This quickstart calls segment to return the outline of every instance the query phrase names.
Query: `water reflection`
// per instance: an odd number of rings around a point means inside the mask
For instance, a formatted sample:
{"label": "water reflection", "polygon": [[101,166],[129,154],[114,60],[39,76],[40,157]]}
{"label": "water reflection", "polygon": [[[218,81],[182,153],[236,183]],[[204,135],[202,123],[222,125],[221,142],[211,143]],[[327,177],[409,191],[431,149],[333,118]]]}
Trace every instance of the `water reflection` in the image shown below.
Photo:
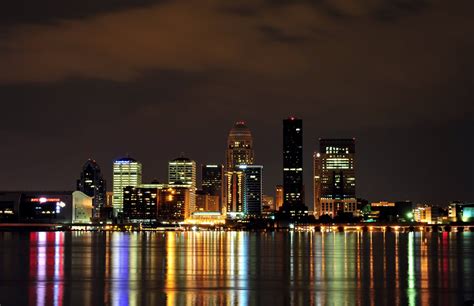
{"label": "water reflection", "polygon": [[474,298],[474,271],[474,235],[470,233],[249,233],[242,232],[135,233],[48,233],[0,233],[0,296],[2,305],[249,305],[257,304],[286,305],[457,305]]}

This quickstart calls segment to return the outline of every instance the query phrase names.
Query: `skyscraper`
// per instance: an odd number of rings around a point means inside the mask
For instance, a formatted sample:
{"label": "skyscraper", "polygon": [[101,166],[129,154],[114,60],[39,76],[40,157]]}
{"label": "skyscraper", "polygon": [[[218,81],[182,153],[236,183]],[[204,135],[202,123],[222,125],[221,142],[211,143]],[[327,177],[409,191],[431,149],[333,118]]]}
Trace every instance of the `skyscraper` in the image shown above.
{"label": "skyscraper", "polygon": [[253,139],[250,131],[243,121],[237,121],[230,131],[228,136],[226,154],[226,158],[224,192],[224,204],[223,205],[227,213],[244,214],[244,174],[242,170],[238,168],[241,165],[252,165],[254,162]]}
{"label": "skyscraper", "polygon": [[244,202],[244,175],[243,171],[237,170],[232,171],[225,171],[225,178],[224,209],[225,209],[224,213],[229,213],[236,214],[240,215],[244,213],[243,200]]}
{"label": "skyscraper", "polygon": [[114,161],[113,167],[113,199],[112,203],[114,211],[114,215],[122,214],[123,210],[123,196],[124,188],[128,186],[136,187],[141,184],[142,180],[142,164],[134,159],[130,157],[125,157]]}
{"label": "skyscraper", "polygon": [[243,173],[243,210],[246,216],[256,216],[261,215],[262,209],[263,186],[263,182],[262,178],[263,174],[263,166],[257,165],[240,165],[239,168]]}
{"label": "skyscraper", "polygon": [[240,165],[250,165],[254,163],[253,139],[250,131],[243,121],[240,121],[235,123],[235,124],[229,133],[227,142],[226,159],[226,171],[231,171]]}
{"label": "skyscraper", "polygon": [[302,120],[291,116],[290,118],[283,120],[283,187],[284,201],[281,211],[293,218],[298,218],[307,214],[307,208],[304,203],[303,170],[303,135]]}
{"label": "skyscraper", "polygon": [[182,187],[189,188],[189,204],[190,214],[196,210],[195,202],[196,204],[196,162],[188,158],[184,157],[179,157],[169,162],[168,167],[168,171],[169,183],[170,187]]}
{"label": "skyscraper", "polygon": [[355,139],[320,139],[320,153],[314,154],[314,186],[315,194],[319,195],[319,199],[315,199],[315,209],[320,216],[326,214],[333,217],[341,213],[353,213],[357,210],[355,167]]}
{"label": "skyscraper", "polygon": [[202,191],[205,194],[213,196],[219,196],[219,201],[218,210],[222,210],[222,204],[221,204],[223,196],[223,177],[224,179],[223,166],[221,165],[202,165],[202,177],[201,181]]}
{"label": "skyscraper", "polygon": [[77,190],[82,192],[88,196],[93,198],[93,217],[99,217],[100,209],[105,206],[106,202],[106,183],[102,176],[100,167],[95,160],[89,159],[84,165],[81,172],[80,177],[77,181]]}

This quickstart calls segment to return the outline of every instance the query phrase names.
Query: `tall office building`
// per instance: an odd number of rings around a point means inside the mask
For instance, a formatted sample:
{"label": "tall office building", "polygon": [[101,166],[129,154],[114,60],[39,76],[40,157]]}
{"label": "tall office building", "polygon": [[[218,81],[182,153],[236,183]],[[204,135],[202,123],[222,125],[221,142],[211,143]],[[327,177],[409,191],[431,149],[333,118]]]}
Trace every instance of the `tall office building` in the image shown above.
{"label": "tall office building", "polygon": [[141,184],[142,180],[142,164],[134,159],[130,157],[125,157],[114,161],[113,167],[113,197],[112,204],[114,211],[115,216],[123,212],[123,196],[124,188],[129,186],[136,187]]}
{"label": "tall office building", "polygon": [[168,171],[169,183],[170,187],[182,187],[189,188],[190,203],[189,208],[191,213],[195,211],[196,209],[196,162],[188,158],[184,157],[179,157],[169,162],[168,167]]}
{"label": "tall office building", "polygon": [[281,185],[276,185],[275,190],[275,210],[277,210],[278,211],[283,204],[284,200],[283,190],[283,186]]}
{"label": "tall office building", "polygon": [[283,120],[283,199],[284,203],[280,211],[291,219],[298,219],[307,215],[308,210],[304,202],[303,171],[303,135],[302,120],[291,116],[290,118]]}
{"label": "tall office building", "polygon": [[231,171],[240,165],[250,165],[254,163],[253,139],[250,130],[243,121],[240,121],[235,123],[235,124],[229,133],[227,142],[226,159],[226,171]]}
{"label": "tall office building", "polygon": [[243,171],[237,170],[232,171],[226,171],[224,181],[225,185],[224,200],[224,209],[223,213],[231,214],[236,215],[242,215],[244,212],[244,175]]}
{"label": "tall office building", "polygon": [[256,216],[261,215],[262,211],[263,184],[263,166],[257,165],[240,165],[239,168],[243,173],[243,211],[245,215],[250,216]]}
{"label": "tall office building", "polygon": [[218,210],[222,210],[223,188],[223,184],[224,174],[222,165],[202,165],[202,171],[201,188],[203,193],[207,195],[216,196],[218,197]]}
{"label": "tall office building", "polygon": [[354,213],[357,209],[356,189],[355,166],[355,139],[320,139],[320,152],[314,155],[314,191],[316,195],[319,195],[319,199],[315,199],[315,209],[320,216],[327,214],[333,217],[341,213]]}
{"label": "tall office building", "polygon": [[253,139],[250,131],[243,121],[237,121],[230,131],[227,140],[226,159],[224,185],[224,200],[223,207],[227,213],[237,214],[239,215],[244,214],[244,175],[243,171],[239,169],[239,165],[252,165],[254,162]]}
{"label": "tall office building", "polygon": [[103,179],[100,167],[95,160],[89,159],[84,165],[81,172],[80,177],[77,181],[77,190],[82,192],[88,196],[93,198],[93,217],[99,217],[100,209],[106,205],[106,181]]}

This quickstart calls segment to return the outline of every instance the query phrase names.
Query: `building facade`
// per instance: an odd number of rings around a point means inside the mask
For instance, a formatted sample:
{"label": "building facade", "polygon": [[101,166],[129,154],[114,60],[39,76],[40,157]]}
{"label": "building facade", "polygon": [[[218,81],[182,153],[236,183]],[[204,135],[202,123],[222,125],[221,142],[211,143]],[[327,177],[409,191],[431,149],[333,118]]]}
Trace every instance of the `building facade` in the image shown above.
{"label": "building facade", "polygon": [[115,216],[122,214],[123,210],[123,196],[124,188],[129,186],[136,187],[142,183],[142,164],[134,159],[130,157],[125,157],[114,161],[113,167],[113,195],[112,204]]}
{"label": "building facade", "polygon": [[186,187],[170,187],[159,190],[158,195],[158,203],[157,220],[161,222],[174,223],[184,222],[185,219],[190,217],[191,213],[189,206],[190,206],[190,189]]}
{"label": "building facade", "polygon": [[314,188],[315,200],[314,198],[315,209],[319,215],[327,215],[334,217],[342,213],[350,213],[354,214],[357,210],[356,188],[355,165],[355,139],[320,139],[320,152],[315,153],[314,157]]}
{"label": "building facade", "polygon": [[95,160],[89,159],[84,165],[81,172],[80,177],[77,181],[77,190],[82,192],[88,196],[93,198],[93,205],[94,209],[93,213],[95,217],[100,217],[100,211],[106,204],[106,182],[103,178],[100,167]]}
{"label": "building facade", "polygon": [[129,220],[133,222],[141,222],[148,223],[153,222],[157,220],[158,206],[158,197],[159,189],[157,188],[137,187],[129,186],[124,188],[123,208],[123,212],[124,218]]}
{"label": "building facade", "polygon": [[224,193],[225,211],[222,213],[243,215],[244,211],[244,175],[243,171],[235,170],[233,171],[226,171],[225,174],[225,195]]}

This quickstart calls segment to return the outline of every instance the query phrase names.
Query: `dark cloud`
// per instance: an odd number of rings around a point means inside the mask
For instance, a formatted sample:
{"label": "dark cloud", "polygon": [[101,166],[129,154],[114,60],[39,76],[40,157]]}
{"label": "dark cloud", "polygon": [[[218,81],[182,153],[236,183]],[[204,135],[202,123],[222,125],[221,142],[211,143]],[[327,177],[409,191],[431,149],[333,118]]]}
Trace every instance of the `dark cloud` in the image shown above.
{"label": "dark cloud", "polygon": [[[453,199],[473,199],[472,189],[474,166],[471,157],[474,153],[470,139],[473,132],[474,68],[474,36],[473,1],[463,0],[454,5],[444,1],[385,1],[375,0],[293,1],[237,0],[231,3],[215,0],[203,1],[168,1],[165,5],[147,5],[160,2],[141,1],[142,5],[121,6],[115,2],[100,1],[102,9],[84,9],[84,15],[74,15],[50,6],[44,17],[34,14],[41,24],[20,25],[7,19],[2,22],[11,26],[0,42],[0,97],[4,114],[0,123],[0,136],[3,140],[1,159],[15,161],[4,166],[0,180],[0,189],[58,189],[71,188],[84,160],[93,156],[101,163],[110,179],[111,160],[128,152],[145,164],[145,177],[166,180],[166,161],[184,152],[199,163],[223,161],[227,133],[235,120],[246,120],[255,136],[257,162],[265,165],[265,191],[271,194],[274,185],[281,182],[281,120],[291,114],[304,118],[306,187],[309,201],[311,193],[311,158],[319,137],[356,137],[358,152],[358,191],[360,196],[375,200],[408,198],[441,202]],[[450,163],[463,160],[463,165]]]}
{"label": "dark cloud", "polygon": [[309,38],[303,36],[293,35],[286,34],[283,30],[276,27],[265,25],[263,25],[258,27],[259,29],[266,38],[271,41],[283,43],[299,43],[303,42]]}
{"label": "dark cloud", "polygon": [[43,0],[39,1],[33,0],[5,0],[0,7],[0,26],[9,26],[26,23],[53,23],[61,20],[70,19],[84,18],[106,13],[154,5],[158,3],[166,2],[166,0],[104,0],[70,0],[66,1],[58,0]]}

